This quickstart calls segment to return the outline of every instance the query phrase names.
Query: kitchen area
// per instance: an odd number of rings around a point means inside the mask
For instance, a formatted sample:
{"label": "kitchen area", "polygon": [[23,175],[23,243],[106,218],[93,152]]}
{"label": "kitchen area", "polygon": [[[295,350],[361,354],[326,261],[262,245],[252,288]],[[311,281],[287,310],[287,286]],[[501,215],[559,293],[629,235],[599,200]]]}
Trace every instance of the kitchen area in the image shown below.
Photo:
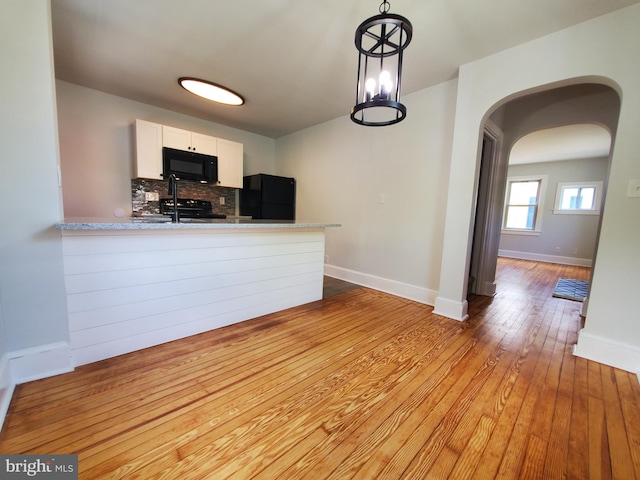
{"label": "kitchen area", "polygon": [[63,261],[69,323],[70,353],[75,365],[86,364],[231,324],[322,298],[326,228],[339,225],[296,220],[296,187],[294,178],[265,174],[243,175],[243,145],[238,142],[138,119],[129,131],[133,137],[130,209],[115,207],[109,217],[68,217],[56,226],[62,237]]}
{"label": "kitchen area", "polygon": [[259,174],[243,177],[243,147],[241,143],[142,120],[136,119],[134,127],[135,143],[134,177],[131,182],[132,217],[162,220],[177,213],[179,218],[244,219],[295,220],[295,179],[265,174]]}

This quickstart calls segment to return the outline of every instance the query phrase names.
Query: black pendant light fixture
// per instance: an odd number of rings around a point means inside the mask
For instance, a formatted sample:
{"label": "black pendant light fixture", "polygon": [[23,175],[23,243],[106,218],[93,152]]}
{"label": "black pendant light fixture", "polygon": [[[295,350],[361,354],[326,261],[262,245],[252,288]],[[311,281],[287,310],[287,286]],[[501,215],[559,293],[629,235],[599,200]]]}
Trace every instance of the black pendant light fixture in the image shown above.
{"label": "black pendant light fixture", "polygon": [[406,108],[400,101],[403,52],[412,38],[412,26],[408,19],[402,16],[388,13],[390,8],[388,1],[384,0],[379,9],[380,14],[365,20],[357,29],[355,35],[355,45],[359,52],[356,103],[351,112],[351,119],[356,123],[367,126],[383,126],[395,124],[403,120],[406,115]]}

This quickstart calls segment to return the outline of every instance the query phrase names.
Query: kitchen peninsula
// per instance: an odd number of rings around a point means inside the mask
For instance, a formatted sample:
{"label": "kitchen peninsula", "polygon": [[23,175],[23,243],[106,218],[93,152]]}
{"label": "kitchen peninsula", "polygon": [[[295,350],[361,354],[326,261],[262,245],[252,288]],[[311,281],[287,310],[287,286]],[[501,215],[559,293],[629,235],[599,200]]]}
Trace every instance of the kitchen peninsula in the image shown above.
{"label": "kitchen peninsula", "polygon": [[55,226],[61,231],[71,346],[74,365],[82,365],[199,333],[313,301],[321,299],[324,268],[325,228],[341,226],[337,224],[237,219],[187,219],[176,224],[159,218],[105,219],[70,219]]}

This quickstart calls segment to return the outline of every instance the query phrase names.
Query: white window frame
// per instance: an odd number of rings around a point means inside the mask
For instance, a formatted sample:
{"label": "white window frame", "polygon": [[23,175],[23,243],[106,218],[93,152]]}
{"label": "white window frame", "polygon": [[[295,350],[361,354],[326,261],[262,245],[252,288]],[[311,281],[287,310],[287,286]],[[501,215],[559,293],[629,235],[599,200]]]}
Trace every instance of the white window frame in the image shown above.
{"label": "white window frame", "polygon": [[[508,177],[506,187],[503,211],[503,216],[501,233],[515,235],[527,235],[540,236],[542,221],[546,188],[548,177],[547,175],[531,175],[529,176],[516,176]],[[535,221],[534,224],[533,229],[521,229],[505,228],[505,224],[507,217],[508,202],[511,183],[523,182],[526,181],[540,181],[540,187],[538,193],[538,201]]]}
{"label": "white window frame", "polygon": [[[587,181],[585,182],[568,182],[558,183],[557,187],[553,213],[556,214],[583,215],[600,215],[603,183],[602,181]],[[594,206],[592,209],[561,209],[562,192],[565,187],[582,188],[595,187]]]}

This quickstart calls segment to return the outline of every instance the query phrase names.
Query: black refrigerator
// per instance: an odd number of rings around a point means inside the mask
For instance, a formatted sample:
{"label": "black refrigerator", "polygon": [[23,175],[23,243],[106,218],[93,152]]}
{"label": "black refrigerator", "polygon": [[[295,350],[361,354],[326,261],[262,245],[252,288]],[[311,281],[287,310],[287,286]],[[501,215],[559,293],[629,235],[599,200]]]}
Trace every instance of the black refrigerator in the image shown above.
{"label": "black refrigerator", "polygon": [[240,193],[240,214],[244,216],[250,216],[257,219],[295,220],[295,190],[296,186],[294,178],[276,176],[265,174],[257,174],[243,177],[243,188]]}

